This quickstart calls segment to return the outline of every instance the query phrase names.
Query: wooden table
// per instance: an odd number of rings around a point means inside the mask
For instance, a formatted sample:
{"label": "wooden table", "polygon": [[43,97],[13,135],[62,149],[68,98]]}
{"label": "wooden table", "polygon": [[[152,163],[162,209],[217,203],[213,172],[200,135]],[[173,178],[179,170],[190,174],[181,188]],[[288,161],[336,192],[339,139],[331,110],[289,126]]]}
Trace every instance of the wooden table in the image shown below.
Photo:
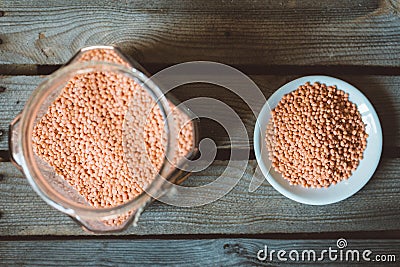
{"label": "wooden table", "polygon": [[[127,264],[254,265],[270,263],[257,260],[257,252],[266,245],[272,249],[319,249],[336,246],[337,238],[347,238],[348,248],[370,249],[376,254],[394,254],[400,262],[400,31],[400,3],[395,0],[352,0],[222,1],[141,1],[75,1],[69,5],[60,0],[50,4],[45,0],[25,1],[1,0],[0,6],[0,136],[0,265],[67,264],[120,265]],[[384,149],[380,164],[374,176],[362,190],[347,200],[327,206],[310,206],[297,203],[282,196],[265,181],[254,193],[247,192],[251,177],[262,174],[255,172],[257,164],[252,154],[249,160],[249,167],[237,186],[223,198],[211,204],[194,208],[179,208],[156,202],[145,211],[138,224],[117,235],[91,235],[79,228],[70,218],[47,205],[36,195],[22,174],[8,160],[8,124],[20,112],[31,93],[45,76],[63,65],[80,47],[95,44],[114,44],[136,59],[152,73],[174,64],[194,60],[208,60],[229,64],[249,75],[261,89],[267,98],[278,88],[289,80],[308,74],[326,74],[341,78],[355,85],[371,100],[377,111],[383,127]],[[246,125],[251,143],[255,120],[249,109],[236,96],[222,88],[204,84],[180,86],[174,93],[181,100],[199,96],[208,96],[222,100],[237,112]],[[205,122],[202,135],[213,138],[219,147],[218,159],[207,169],[193,175],[184,183],[189,186],[210,182],[226,168],[228,149],[243,149],[243,140],[228,140],[223,131]],[[234,178],[239,174],[232,166],[227,173]]]}

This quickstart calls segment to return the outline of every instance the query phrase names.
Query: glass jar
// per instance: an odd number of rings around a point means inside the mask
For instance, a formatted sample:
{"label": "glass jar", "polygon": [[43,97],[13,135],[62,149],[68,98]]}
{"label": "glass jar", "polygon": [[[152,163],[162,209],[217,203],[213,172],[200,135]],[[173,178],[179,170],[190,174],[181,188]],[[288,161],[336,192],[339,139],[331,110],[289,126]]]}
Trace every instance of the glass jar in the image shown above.
{"label": "glass jar", "polygon": [[[181,183],[188,175],[184,166],[188,161],[182,158],[190,159],[196,156],[198,149],[197,119],[188,109],[181,104],[177,107],[177,100],[165,96],[157,85],[149,79],[149,75],[139,64],[123,55],[117,48],[109,46],[93,46],[82,49],[64,66],[51,75],[35,89],[22,111],[10,125],[10,138],[9,142],[12,161],[24,174],[37,194],[53,207],[69,215],[87,230],[94,232],[120,231],[138,219],[145,206],[155,198],[168,192],[171,183]],[[78,90],[79,83],[69,84],[76,79],[83,81],[93,73],[103,73],[129,82],[133,81],[144,92],[150,96],[155,105],[139,114],[133,107],[139,106],[132,95],[132,102],[127,104],[125,111],[121,138],[110,132],[108,137],[121,141],[123,149],[123,162],[117,163],[128,167],[128,175],[124,174],[125,180],[118,176],[120,172],[110,178],[101,169],[106,167],[95,161],[92,169],[86,168],[93,151],[86,147],[87,154],[76,160],[75,146],[69,142],[63,146],[57,143],[64,139],[63,134],[72,138],[79,138],[68,133],[77,129],[65,128],[66,115],[55,106],[61,95],[65,94],[67,86],[71,90]],[[109,199],[118,201],[111,205],[103,195],[108,193],[127,186],[128,181],[134,181],[134,177],[139,177],[145,174],[154,174],[137,188],[137,195],[132,196],[124,193],[117,197],[109,194]],[[162,120],[156,123],[161,130],[157,131],[147,130],[146,126],[137,131],[143,125],[150,125],[148,116],[151,112],[154,120],[154,109]],[[183,152],[179,150],[182,144],[181,135],[182,122],[189,127],[190,143]],[[152,152],[147,150],[150,146],[155,133],[163,136],[157,139],[162,146],[154,149],[153,161],[149,156]],[[43,126],[44,117],[53,119],[57,127],[64,127],[61,132],[51,125]],[[152,163],[155,159],[158,165],[151,164],[155,169],[149,169],[150,165],[146,165],[148,172],[144,172],[140,163],[146,161]],[[65,106],[65,113],[71,114],[70,109],[75,109],[78,104],[69,102],[70,106]],[[91,127],[81,123],[84,132],[90,128],[96,134],[100,127]],[[94,194],[104,197],[96,202],[90,202]],[[48,140],[42,136],[55,136],[55,145]],[[47,116],[51,110],[61,112],[59,117],[55,115]],[[91,138],[88,146],[101,147]],[[91,181],[101,184],[100,188],[91,187]],[[92,90],[85,83],[79,90]],[[104,90],[105,95],[115,87],[111,87]],[[65,147],[56,151],[50,149],[53,147]],[[110,122],[110,118],[102,117],[99,119]],[[81,177],[91,177],[92,180],[82,180]],[[141,143],[146,149],[137,150]],[[74,159],[72,163],[69,159],[73,153]],[[104,145],[106,140],[97,140]],[[48,144],[49,149],[41,149]],[[93,168],[97,175],[91,174]],[[108,145],[109,149],[114,149],[112,145]],[[59,155],[67,155],[62,159]],[[128,126],[133,121],[133,127]],[[123,181],[121,185],[117,181]]]}

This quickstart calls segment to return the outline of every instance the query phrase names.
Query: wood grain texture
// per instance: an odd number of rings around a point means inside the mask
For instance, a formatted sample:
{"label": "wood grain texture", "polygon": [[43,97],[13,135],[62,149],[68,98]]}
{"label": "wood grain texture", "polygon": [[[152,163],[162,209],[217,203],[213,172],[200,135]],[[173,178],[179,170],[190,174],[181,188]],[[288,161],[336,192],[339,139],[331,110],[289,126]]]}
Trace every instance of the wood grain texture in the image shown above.
{"label": "wood grain texture", "polygon": [[[337,249],[336,240],[281,240],[259,239],[225,239],[169,240],[156,239],[152,240],[78,240],[30,241],[0,241],[0,264],[7,266],[128,266],[198,266],[201,262],[201,266],[269,266],[284,263],[292,265],[303,265],[312,263],[316,265],[329,264],[354,264],[366,266],[376,266],[376,259],[389,259],[388,254],[391,260],[380,264],[386,264],[398,262],[400,257],[400,240],[347,240],[348,247],[340,251],[344,253],[342,257],[343,261],[340,261],[340,252],[335,252],[331,255],[337,257],[337,261],[331,261],[328,254],[324,253],[320,261],[308,259],[308,254],[304,254],[304,261],[292,261],[289,257],[289,252],[295,250],[299,252],[299,258],[303,260],[302,251],[307,250],[315,250],[317,260],[321,255],[321,251],[330,247],[334,250]],[[268,245],[268,252],[283,250],[287,251],[284,257],[289,261],[283,262],[278,261],[276,251],[271,260],[260,261],[257,257],[258,251],[263,249]],[[352,257],[347,251],[359,249],[360,260],[358,262],[356,256]],[[363,250],[371,250],[372,254],[367,257],[370,261],[365,261],[362,256]]]}
{"label": "wood grain texture", "polygon": [[[316,233],[320,232],[400,230],[400,211],[398,207],[400,200],[400,188],[398,184],[400,165],[400,158],[395,159],[383,159],[373,177],[363,189],[348,199],[334,204],[323,206],[311,206],[297,203],[284,197],[270,186],[266,180],[255,192],[249,192],[249,186],[253,176],[263,179],[254,161],[250,161],[243,176],[240,172],[240,166],[244,161],[234,161],[232,166],[227,168],[227,161],[215,161],[210,167],[203,171],[192,175],[183,185],[189,186],[199,186],[212,182],[226,169],[225,175],[233,179],[242,177],[233,190],[219,200],[205,206],[190,208],[179,208],[157,202],[148,207],[140,219],[137,227],[132,226],[120,234],[147,235],[178,234],[252,234],[275,233]],[[37,196],[21,173],[10,163],[0,163],[0,173],[2,177],[0,184],[0,236],[37,235],[87,235],[88,233],[80,229],[70,218],[47,205]]]}
{"label": "wood grain texture", "polygon": [[80,47],[97,44],[113,44],[121,46],[125,52],[133,56],[141,63],[157,63],[170,64],[194,60],[209,60],[238,65],[255,64],[260,66],[269,65],[335,65],[400,66],[400,55],[400,26],[399,7],[394,0],[363,0],[317,1],[313,0],[301,1],[284,0],[242,1],[156,1],[75,1],[66,5],[61,1],[25,1],[3,0],[0,4],[0,10],[5,13],[0,18],[0,64],[64,64]]}
{"label": "wood grain texture", "polygon": [[[189,84],[177,88],[172,92],[179,100],[183,101],[200,97],[207,97],[219,100],[227,104],[238,114],[246,129],[247,138],[243,138],[243,135],[238,134],[240,125],[233,125],[234,135],[229,139],[227,133],[222,127],[218,127],[218,123],[211,123],[207,121],[202,122],[201,127],[201,136],[213,139],[219,148],[235,148],[252,147],[252,141],[255,122],[256,118],[250,109],[241,98],[228,90],[215,85],[205,84]],[[387,147],[400,147],[400,107],[400,76],[377,76],[369,75],[353,76],[339,75],[338,77],[343,79],[351,83],[360,89],[370,100],[376,109],[383,128],[384,144]],[[0,150],[8,150],[8,127],[13,118],[22,110],[25,103],[33,91],[44,78],[40,76],[7,76],[0,78],[0,86],[4,88],[4,92],[0,92],[0,130],[3,134],[0,138]],[[254,80],[262,92],[266,99],[276,90],[282,85],[299,76],[275,75],[251,75],[250,78]],[[257,99],[250,103],[259,108],[263,105],[265,100]],[[216,110],[216,106],[210,106],[209,110]],[[247,85],[242,85],[245,89]],[[241,87],[240,83],[236,86]]]}

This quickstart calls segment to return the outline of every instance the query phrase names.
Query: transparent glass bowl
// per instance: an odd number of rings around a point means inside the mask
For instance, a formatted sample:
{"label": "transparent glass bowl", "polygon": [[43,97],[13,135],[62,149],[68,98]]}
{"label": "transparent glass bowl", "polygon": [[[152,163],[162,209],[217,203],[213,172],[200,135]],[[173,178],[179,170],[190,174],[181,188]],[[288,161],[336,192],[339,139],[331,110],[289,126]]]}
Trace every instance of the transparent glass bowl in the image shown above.
{"label": "transparent glass bowl", "polygon": [[[184,167],[177,164],[173,164],[167,159],[172,159],[177,152],[177,142],[178,136],[175,130],[176,123],[171,113],[171,103],[176,103],[176,99],[167,99],[157,85],[149,79],[148,75],[138,63],[125,57],[117,48],[109,46],[93,46],[82,49],[71,59],[69,63],[51,75],[35,90],[22,111],[10,125],[10,137],[9,144],[13,163],[22,171],[37,194],[51,206],[69,215],[80,224],[83,228],[92,232],[99,232],[118,231],[122,230],[138,219],[145,206],[153,200],[152,196],[161,196],[168,191],[170,183],[181,183],[188,175]],[[34,127],[47,111],[49,107],[60,94],[67,82],[77,75],[100,71],[110,72],[126,76],[142,86],[154,99],[162,114],[164,121],[164,132],[167,138],[163,163],[157,175],[142,193],[135,198],[123,204],[109,208],[97,208],[91,205],[65,180],[54,172],[53,168],[34,153],[32,145],[32,135]],[[118,64],[101,61],[92,61],[82,62],[78,60],[94,49],[110,50],[115,53],[123,60],[124,64]],[[185,157],[190,159],[196,156],[198,149],[197,119],[193,119],[188,123],[192,123],[193,135],[193,144],[192,149]],[[181,103],[178,110],[190,118],[195,118]],[[121,217],[125,218],[122,224],[110,224],[105,222]]]}

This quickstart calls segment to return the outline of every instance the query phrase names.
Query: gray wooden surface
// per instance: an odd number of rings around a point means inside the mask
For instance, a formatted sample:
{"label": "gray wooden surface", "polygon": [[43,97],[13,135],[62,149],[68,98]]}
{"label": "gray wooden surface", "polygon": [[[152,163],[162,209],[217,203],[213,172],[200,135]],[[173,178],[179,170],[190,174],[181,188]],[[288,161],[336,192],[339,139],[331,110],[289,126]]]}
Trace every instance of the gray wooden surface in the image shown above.
{"label": "gray wooden surface", "polygon": [[[128,265],[178,265],[251,266],[264,264],[256,260],[256,252],[266,244],[273,249],[318,249],[330,246],[335,247],[336,238],[348,238],[349,248],[370,249],[377,253],[396,255],[397,265],[400,258],[400,137],[400,2],[396,0],[331,0],[233,1],[217,0],[197,1],[189,0],[133,1],[74,1],[67,4],[62,1],[27,0],[0,0],[0,266],[59,265],[111,266]],[[383,128],[384,140],[384,152],[377,171],[365,187],[352,197],[339,203],[318,207],[299,204],[284,197],[272,188],[266,180],[255,192],[248,191],[252,176],[262,178],[252,154],[242,178],[236,167],[248,159],[241,159],[226,171],[232,179],[241,178],[237,186],[223,198],[211,204],[195,208],[179,208],[156,202],[145,211],[137,226],[115,235],[92,236],[80,229],[70,218],[47,205],[33,191],[24,177],[8,160],[8,124],[20,112],[31,93],[47,74],[60,67],[81,47],[96,44],[117,45],[126,53],[134,58],[152,73],[172,64],[195,60],[209,60],[228,64],[238,68],[253,79],[267,98],[279,87],[292,79],[309,74],[324,74],[344,79],[357,87],[370,99],[377,111]],[[247,141],[235,135],[230,141],[222,130],[207,121],[201,125],[204,130],[202,136],[214,139],[222,155],[208,169],[192,175],[184,184],[194,186],[211,182],[226,169],[226,150],[245,148]],[[238,97],[222,88],[203,84],[192,84],[177,88],[173,93],[181,100],[202,96],[216,98],[230,105],[244,122],[251,146],[255,119],[248,108]],[[276,265],[277,261],[264,263],[268,265]],[[338,262],[322,262],[334,265]]]}
{"label": "gray wooden surface", "polygon": [[[366,75],[335,75],[338,77],[350,82],[361,90],[372,102],[380,118],[383,129],[385,144],[388,147],[400,147],[400,138],[398,138],[400,131],[400,76]],[[8,127],[12,119],[22,110],[25,103],[32,92],[44,78],[40,76],[7,76],[0,79],[0,86],[5,88],[4,92],[0,92],[0,105],[3,109],[0,119],[0,129],[4,134],[0,139],[0,150],[8,150]],[[255,118],[252,112],[249,108],[238,96],[226,89],[214,85],[206,84],[190,84],[182,86],[173,91],[174,95],[182,101],[197,97],[208,97],[218,99],[224,102],[233,108],[236,113],[240,116],[246,127],[248,136],[252,145],[253,134],[255,122]],[[276,90],[285,83],[300,76],[292,75],[250,75],[250,77],[257,85],[267,99]],[[243,140],[242,136],[232,136],[230,141],[224,131],[220,131],[210,128],[208,124],[203,125],[204,133],[208,133],[220,148],[240,148],[246,146],[247,140]]]}
{"label": "gray wooden surface", "polygon": [[[321,251],[330,247],[339,251],[335,240],[330,239],[324,240],[285,240],[225,238],[222,239],[166,240],[159,239],[147,240],[108,240],[104,239],[90,240],[53,240],[45,242],[29,241],[0,241],[0,254],[6,255],[0,259],[0,264],[5,265],[16,264],[26,266],[70,266],[74,265],[95,266],[163,266],[167,265],[182,266],[253,266],[262,265],[269,266],[284,263],[289,265],[322,264],[331,264],[373,266],[380,265],[376,260],[389,259],[390,254],[398,258],[390,258],[398,261],[400,250],[400,240],[347,240],[347,247],[341,250],[345,253],[349,250],[359,250],[360,260],[354,260],[349,253],[346,260],[346,253],[341,257],[345,260],[340,261],[340,252],[336,252],[337,261],[330,261],[326,252],[320,262],[312,257],[308,261],[308,254],[304,254],[304,261],[291,261],[288,255],[291,250],[299,251],[301,260],[303,250],[315,250],[317,260],[321,255]],[[264,249],[266,245],[269,252],[283,250],[287,251],[286,257],[289,261],[281,262],[274,253],[271,260],[261,261],[257,259],[257,254],[260,249]],[[366,250],[372,250],[372,255],[367,257],[372,261],[364,261],[361,254]],[[382,266],[392,266],[396,263],[388,260],[384,263],[380,262]]]}
{"label": "gray wooden surface", "polygon": [[[364,188],[352,197],[339,203],[323,206],[311,206],[297,203],[284,197],[270,186],[266,180],[255,192],[249,192],[249,185],[255,171],[256,164],[254,160],[250,161],[246,172],[232,191],[217,201],[204,206],[192,208],[179,208],[156,202],[150,206],[142,215],[137,227],[131,227],[119,234],[152,235],[181,234],[251,234],[274,233],[309,233],[351,231],[400,231],[400,212],[398,204],[400,203],[400,188],[398,184],[400,165],[400,160],[384,158],[374,176]],[[33,192],[26,179],[9,163],[0,163],[3,174],[3,178],[0,184],[0,210],[2,214],[0,221],[0,236],[51,235],[87,235],[88,233],[82,230],[67,216],[58,212],[46,204]],[[183,184],[189,186],[196,186],[212,182],[226,169],[227,161],[216,161],[211,167],[199,173],[195,173]],[[233,179],[238,178],[238,162],[227,170],[227,175]],[[255,175],[260,176],[258,170]]]}
{"label": "gray wooden surface", "polygon": [[67,5],[60,1],[50,4],[45,0],[32,0],[26,1],[4,0],[0,2],[0,9],[5,13],[0,19],[2,27],[0,34],[3,41],[0,57],[0,63],[9,64],[64,64],[76,50],[83,46],[93,44],[117,44],[143,63],[168,64],[192,60],[212,60],[224,63],[242,65],[246,64],[262,66],[269,65],[334,65],[399,66],[400,59],[392,54],[400,54],[400,30],[399,5],[396,0],[348,1],[313,0],[301,1],[190,1],[144,1],[75,1]]}

